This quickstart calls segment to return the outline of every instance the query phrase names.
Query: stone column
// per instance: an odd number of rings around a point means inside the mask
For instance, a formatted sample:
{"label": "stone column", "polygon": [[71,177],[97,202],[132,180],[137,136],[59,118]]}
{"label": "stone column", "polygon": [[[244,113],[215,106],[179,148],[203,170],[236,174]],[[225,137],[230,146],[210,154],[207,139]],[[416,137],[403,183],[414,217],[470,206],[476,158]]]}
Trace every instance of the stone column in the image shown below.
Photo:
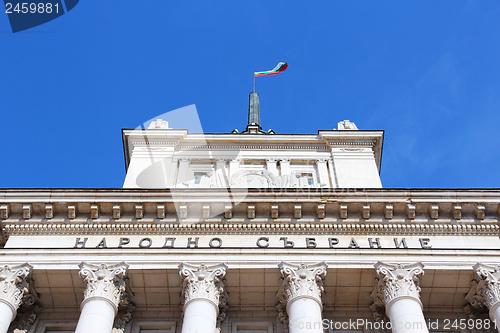
{"label": "stone column", "polygon": [[23,298],[29,291],[28,277],[33,267],[26,263],[21,265],[5,265],[0,268],[0,333],[7,333],[10,323],[16,318],[17,311],[23,300]]}
{"label": "stone column", "polygon": [[378,283],[371,295],[375,300],[374,304],[385,305],[386,313],[390,320],[393,332],[396,333],[417,333],[428,332],[428,330],[425,319],[423,315],[423,306],[419,298],[420,289],[419,285],[420,277],[424,272],[422,263],[417,263],[406,265],[377,262],[375,267],[378,277]]}
{"label": "stone column", "polygon": [[192,265],[184,263],[179,266],[180,271],[180,275],[183,280],[182,302],[183,310],[183,316],[182,333],[213,333],[218,332],[218,326],[225,318],[225,311],[227,307],[226,300],[226,294],[223,281],[227,268],[225,264],[221,264],[210,266],[202,265]]}
{"label": "stone column", "polygon": [[326,275],[327,265],[323,262],[309,265],[301,264],[295,264],[280,262],[279,266],[283,279],[283,283],[278,294],[280,302],[278,306],[280,320],[281,320],[290,333],[323,333],[322,322],[322,295],[324,290],[322,284],[323,280]]}
{"label": "stone column", "polygon": [[123,262],[118,264],[110,265],[103,264],[97,265],[83,262],[79,265],[80,269],[79,275],[85,280],[87,286],[84,292],[84,299],[81,305],[81,313],[75,333],[86,333],[90,332],[111,333],[112,331],[114,319],[118,311],[118,306],[125,292],[125,275],[129,266]]}
{"label": "stone column", "polygon": [[500,323],[500,266],[485,265],[485,264],[478,263],[473,266],[476,275],[471,284],[471,288],[465,299],[475,308],[486,307],[489,311],[489,315],[492,320],[496,321],[497,325]]}

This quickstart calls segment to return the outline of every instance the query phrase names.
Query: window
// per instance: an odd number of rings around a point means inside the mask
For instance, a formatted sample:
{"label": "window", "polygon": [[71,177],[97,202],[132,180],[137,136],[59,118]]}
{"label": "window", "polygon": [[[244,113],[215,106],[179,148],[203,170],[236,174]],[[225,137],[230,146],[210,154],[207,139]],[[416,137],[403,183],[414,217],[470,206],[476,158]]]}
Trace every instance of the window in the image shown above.
{"label": "window", "polygon": [[45,320],[41,320],[37,326],[34,332],[39,333],[74,333],[78,322],[64,320],[52,321]]}
{"label": "window", "polygon": [[314,178],[312,173],[301,173],[299,176],[299,186],[303,187],[306,186],[313,186],[314,184]]}
{"label": "window", "polygon": [[207,175],[204,173],[199,172],[195,172],[194,175],[194,183],[195,185],[199,185],[200,184],[203,177]]}
{"label": "window", "polygon": [[254,322],[248,321],[250,322],[233,322],[232,326],[232,330],[231,333],[273,333],[273,328],[272,323],[268,322]]}
{"label": "window", "polygon": [[176,329],[176,322],[158,321],[151,321],[141,320],[139,321],[134,321],[132,326],[131,333],[175,333]]}

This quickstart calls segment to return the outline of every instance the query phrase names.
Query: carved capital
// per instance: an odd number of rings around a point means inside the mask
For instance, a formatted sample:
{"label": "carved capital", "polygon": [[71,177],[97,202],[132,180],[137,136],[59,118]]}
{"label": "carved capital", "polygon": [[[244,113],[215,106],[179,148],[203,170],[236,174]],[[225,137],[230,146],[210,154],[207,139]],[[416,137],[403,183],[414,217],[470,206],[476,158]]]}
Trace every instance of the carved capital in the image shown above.
{"label": "carved capital", "polygon": [[320,306],[322,309],[322,295],[324,291],[323,282],[327,272],[327,265],[323,262],[309,265],[303,264],[296,264],[281,262],[279,266],[283,280],[283,283],[278,293],[280,304],[286,306],[287,312],[290,305],[294,300],[301,298],[309,298],[315,300]]}
{"label": "carved capital", "polygon": [[481,311],[481,308],[488,308],[491,316],[497,307],[500,306],[500,266],[485,265],[485,264],[478,263],[472,267],[476,274],[471,283],[471,287],[469,292],[466,296],[466,300],[470,303],[472,307],[478,311]]}
{"label": "carved capital", "polygon": [[394,301],[401,298],[411,298],[417,301],[422,306],[419,293],[421,289],[419,288],[420,276],[424,274],[422,262],[407,265],[397,264],[388,264],[380,262],[376,262],[375,267],[378,276],[377,280],[378,282],[371,295],[374,300],[374,305],[377,307],[382,307],[385,305],[387,311]]}
{"label": "carved capital", "polygon": [[216,307],[218,315],[218,321],[221,322],[225,319],[225,311],[227,307],[226,299],[227,295],[224,285],[224,277],[226,273],[227,266],[224,264],[219,264],[211,266],[207,266],[203,264],[199,265],[193,265],[184,263],[179,265],[180,275],[183,280],[183,288],[181,296],[183,308],[184,310],[191,301],[203,299],[210,302]]}
{"label": "carved capital", "polygon": [[22,302],[24,297],[29,291],[28,277],[33,267],[27,263],[20,265],[5,265],[0,268],[0,301],[8,305],[12,309],[13,315],[13,319],[15,318],[17,311]]}
{"label": "carved capital", "polygon": [[114,307],[116,315],[120,303],[123,297],[126,297],[125,288],[126,273],[128,268],[127,264],[123,262],[111,265],[101,264],[97,265],[83,262],[79,265],[80,269],[79,275],[88,284],[84,292],[84,300],[81,306],[83,307],[85,303],[92,299],[98,298],[106,300]]}

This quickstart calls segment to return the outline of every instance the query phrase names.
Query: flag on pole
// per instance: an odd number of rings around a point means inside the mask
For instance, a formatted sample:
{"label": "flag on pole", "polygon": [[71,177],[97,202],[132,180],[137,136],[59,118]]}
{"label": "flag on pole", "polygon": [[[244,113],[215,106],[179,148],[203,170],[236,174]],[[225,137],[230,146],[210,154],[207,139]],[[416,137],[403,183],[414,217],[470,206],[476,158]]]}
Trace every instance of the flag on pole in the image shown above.
{"label": "flag on pole", "polygon": [[254,77],[258,77],[262,76],[273,75],[278,74],[284,71],[285,71],[288,66],[286,62],[279,62],[277,66],[273,69],[269,71],[255,72],[254,73]]}

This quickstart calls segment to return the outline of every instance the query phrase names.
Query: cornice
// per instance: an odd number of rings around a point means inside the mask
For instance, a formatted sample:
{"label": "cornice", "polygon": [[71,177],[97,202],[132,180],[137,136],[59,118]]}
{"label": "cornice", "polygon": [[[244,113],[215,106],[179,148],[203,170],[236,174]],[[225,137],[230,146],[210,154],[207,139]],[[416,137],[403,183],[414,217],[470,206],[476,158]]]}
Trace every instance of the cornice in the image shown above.
{"label": "cornice", "polygon": [[127,232],[140,234],[149,232],[172,233],[187,233],[195,231],[210,233],[252,233],[256,232],[381,234],[499,235],[500,191],[496,189],[488,190],[440,190],[422,189],[396,190],[388,189],[374,190],[298,189],[294,190],[268,189],[230,190],[233,202],[228,202],[228,191],[219,189],[173,190],[79,189],[17,189],[0,190],[0,223],[5,236],[16,234],[66,234]]}

